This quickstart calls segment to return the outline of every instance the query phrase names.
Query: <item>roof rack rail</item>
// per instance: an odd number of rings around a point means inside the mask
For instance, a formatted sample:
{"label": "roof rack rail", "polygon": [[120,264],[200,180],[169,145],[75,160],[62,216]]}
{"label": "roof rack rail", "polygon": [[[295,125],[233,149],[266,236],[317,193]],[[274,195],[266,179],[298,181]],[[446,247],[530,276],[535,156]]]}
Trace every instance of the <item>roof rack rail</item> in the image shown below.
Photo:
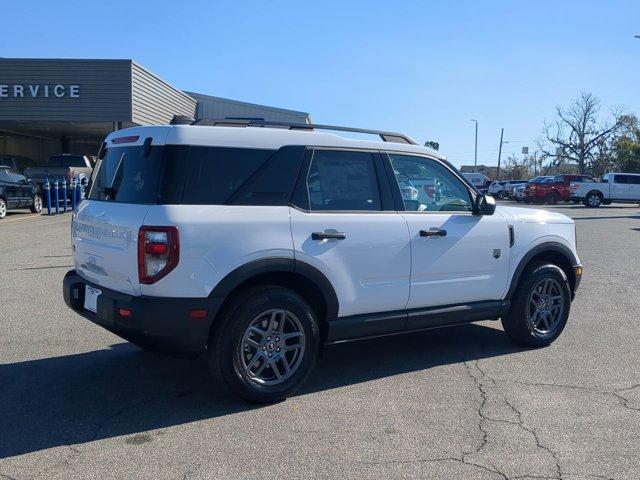
{"label": "roof rack rail", "polygon": [[366,129],[327,125],[299,123],[280,122],[246,119],[222,119],[216,120],[201,119],[191,122],[191,125],[204,126],[227,126],[250,127],[270,127],[285,128],[291,130],[327,130],[360,133],[376,135],[386,142],[403,143],[417,145],[411,138],[403,134],[370,129]]}

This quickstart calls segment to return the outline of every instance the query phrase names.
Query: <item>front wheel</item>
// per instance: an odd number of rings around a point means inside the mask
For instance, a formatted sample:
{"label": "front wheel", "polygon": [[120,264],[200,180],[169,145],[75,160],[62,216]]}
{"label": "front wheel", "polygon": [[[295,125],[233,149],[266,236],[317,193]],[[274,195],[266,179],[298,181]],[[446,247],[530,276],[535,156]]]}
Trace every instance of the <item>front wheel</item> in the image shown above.
{"label": "front wheel", "polygon": [[524,272],[520,283],[512,300],[512,304],[508,314],[502,318],[502,325],[507,335],[516,343],[525,346],[539,347],[551,344],[561,333],[566,325],[570,309],[571,299],[570,287],[566,275],[556,264],[537,264]]}
{"label": "front wheel", "polygon": [[30,211],[33,213],[40,213],[42,209],[42,200],[40,196],[38,195],[34,195],[31,206],[30,207]]}
{"label": "front wheel", "polygon": [[0,198],[0,219],[6,218],[5,217],[7,213],[7,205],[4,199]]}
{"label": "front wheel", "polygon": [[558,198],[556,194],[552,193],[550,194],[548,194],[546,198],[546,203],[553,205],[557,204],[558,202]]}
{"label": "front wheel", "polygon": [[303,383],[314,366],[320,342],[319,328],[315,313],[304,299],[291,290],[275,286],[264,286],[250,289],[237,296],[225,310],[218,327],[210,339],[207,352],[210,368],[215,378],[221,378],[234,393],[248,401],[262,403],[281,401],[294,393]]}

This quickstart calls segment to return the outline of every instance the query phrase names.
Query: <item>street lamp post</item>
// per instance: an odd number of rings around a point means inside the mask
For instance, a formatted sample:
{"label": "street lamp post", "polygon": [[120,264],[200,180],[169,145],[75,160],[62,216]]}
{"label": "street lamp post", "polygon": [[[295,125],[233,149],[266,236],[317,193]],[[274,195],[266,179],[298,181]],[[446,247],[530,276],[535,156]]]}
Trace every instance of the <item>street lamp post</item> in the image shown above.
{"label": "street lamp post", "polygon": [[470,120],[475,123],[475,136],[474,157],[474,172],[476,172],[477,168],[477,152],[478,132],[478,122],[475,118]]}

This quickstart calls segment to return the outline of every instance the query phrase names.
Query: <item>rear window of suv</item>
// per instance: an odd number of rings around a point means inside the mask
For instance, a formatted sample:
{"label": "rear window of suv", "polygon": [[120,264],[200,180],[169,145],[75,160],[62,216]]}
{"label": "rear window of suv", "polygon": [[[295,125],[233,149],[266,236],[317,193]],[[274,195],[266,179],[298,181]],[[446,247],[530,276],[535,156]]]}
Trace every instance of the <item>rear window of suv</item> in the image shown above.
{"label": "rear window of suv", "polygon": [[53,167],[87,167],[84,157],[80,155],[56,155],[49,158],[48,162],[48,166]]}

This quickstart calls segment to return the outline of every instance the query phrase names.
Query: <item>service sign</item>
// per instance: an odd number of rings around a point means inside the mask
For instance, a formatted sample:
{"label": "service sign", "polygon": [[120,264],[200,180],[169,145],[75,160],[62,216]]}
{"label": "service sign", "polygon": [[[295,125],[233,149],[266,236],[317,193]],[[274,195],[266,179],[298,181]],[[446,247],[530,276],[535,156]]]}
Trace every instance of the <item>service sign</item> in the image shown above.
{"label": "service sign", "polygon": [[80,98],[80,86],[71,84],[0,84],[0,100],[7,98],[17,99],[24,98]]}

